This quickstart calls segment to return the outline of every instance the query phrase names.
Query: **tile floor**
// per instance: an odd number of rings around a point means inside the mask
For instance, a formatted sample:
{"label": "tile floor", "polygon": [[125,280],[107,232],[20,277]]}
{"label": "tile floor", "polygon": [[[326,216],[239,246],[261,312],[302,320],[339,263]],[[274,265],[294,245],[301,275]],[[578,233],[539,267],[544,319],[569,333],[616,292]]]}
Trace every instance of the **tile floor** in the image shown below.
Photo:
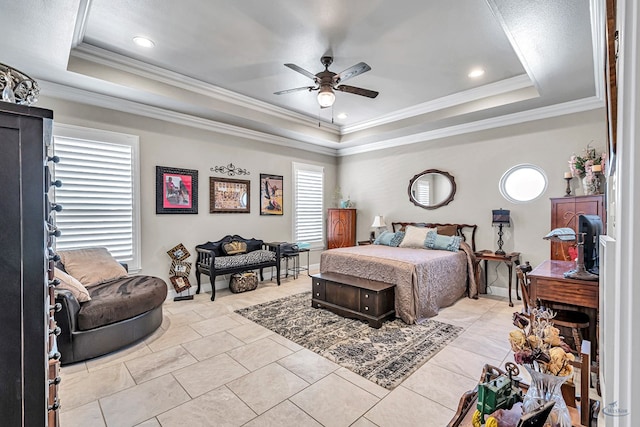
{"label": "tile floor", "polygon": [[393,391],[389,391],[234,313],[237,309],[308,290],[312,280],[304,274],[296,280],[283,280],[280,288],[272,282],[263,282],[256,291],[238,294],[218,290],[215,303],[209,300],[210,294],[197,295],[193,301],[166,302],[162,327],[144,341],[113,354],[62,368],[61,399],[61,424],[66,427],[185,426],[357,426],[445,426],[453,416],[462,393],[474,387],[486,362],[500,367],[512,357],[507,339],[513,310],[503,298],[484,296],[478,300],[462,299],[452,306],[442,310],[436,319],[464,327],[464,332],[414,373]]}

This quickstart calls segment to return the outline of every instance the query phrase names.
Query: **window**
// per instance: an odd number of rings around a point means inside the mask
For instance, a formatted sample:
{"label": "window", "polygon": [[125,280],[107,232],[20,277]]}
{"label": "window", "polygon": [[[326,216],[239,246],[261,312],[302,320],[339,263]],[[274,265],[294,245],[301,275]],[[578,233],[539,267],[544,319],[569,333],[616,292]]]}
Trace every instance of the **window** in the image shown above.
{"label": "window", "polygon": [[65,125],[54,124],[54,154],[60,158],[59,163],[55,164],[55,178],[62,181],[62,187],[55,189],[55,201],[63,207],[62,211],[56,214],[56,225],[62,234],[56,241],[56,250],[97,246],[106,247],[117,260],[128,264],[130,271],[140,270],[139,235],[139,211],[138,150],[139,140],[137,136],[129,135]]}
{"label": "window", "polygon": [[310,243],[312,248],[320,248],[324,246],[323,191],[324,169],[323,167],[299,163],[293,163],[294,189],[294,222],[293,239],[297,242],[305,242]]}
{"label": "window", "polygon": [[506,200],[515,203],[524,203],[532,201],[540,197],[546,191],[547,185],[547,179],[543,170],[538,166],[531,164],[520,164],[511,168],[503,174],[499,183],[499,188],[502,195]]}

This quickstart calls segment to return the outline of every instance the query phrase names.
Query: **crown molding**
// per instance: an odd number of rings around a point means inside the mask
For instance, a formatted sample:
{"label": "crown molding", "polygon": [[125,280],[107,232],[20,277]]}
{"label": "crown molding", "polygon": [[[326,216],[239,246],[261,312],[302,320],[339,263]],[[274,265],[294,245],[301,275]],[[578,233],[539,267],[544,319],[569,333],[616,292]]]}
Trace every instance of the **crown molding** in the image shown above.
{"label": "crown molding", "polygon": [[525,73],[514,77],[450,95],[402,109],[375,119],[362,122],[352,125],[342,127],[340,135],[344,135],[389,123],[452,107],[481,99],[522,89],[534,86],[531,80]]}
{"label": "crown molding", "polygon": [[312,152],[325,155],[336,156],[336,149],[326,146],[319,145],[248,129],[238,126],[231,125],[212,120],[173,111],[158,107],[151,106],[124,99],[97,93],[57,83],[41,80],[39,83],[42,95],[119,111],[174,123],[219,133],[241,137],[270,144]]}
{"label": "crown molding", "polygon": [[428,131],[416,133],[370,144],[341,148],[337,150],[338,157],[369,152],[421,142],[475,132],[522,123],[592,110],[605,107],[604,101],[595,96],[582,99],[501,116]]}
{"label": "crown molding", "polygon": [[[243,95],[172,71],[149,64],[82,42],[71,50],[70,56],[139,76],[148,79],[204,95],[216,100],[232,104],[255,111],[305,126],[317,127],[318,120],[314,118]],[[336,135],[340,134],[338,126],[324,121],[323,128]]]}

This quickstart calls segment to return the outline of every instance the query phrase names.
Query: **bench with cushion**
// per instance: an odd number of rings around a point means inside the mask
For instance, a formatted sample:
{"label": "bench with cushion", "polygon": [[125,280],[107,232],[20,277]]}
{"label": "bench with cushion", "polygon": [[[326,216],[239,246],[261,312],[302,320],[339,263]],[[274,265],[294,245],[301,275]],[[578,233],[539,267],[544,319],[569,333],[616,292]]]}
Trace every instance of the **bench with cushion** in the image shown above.
{"label": "bench with cushion", "polygon": [[212,291],[211,301],[215,301],[215,276],[238,273],[260,269],[260,280],[264,281],[263,269],[267,267],[276,267],[277,284],[280,285],[280,245],[268,243],[253,238],[247,239],[237,235],[228,235],[220,240],[213,242],[209,242],[196,246],[197,257],[196,266],[197,294],[201,288],[201,274],[209,275]]}
{"label": "bench with cushion", "polygon": [[103,248],[89,248],[77,250],[57,251],[61,258],[54,272],[59,284],[55,289],[56,303],[60,304],[60,310],[55,313],[55,319],[60,331],[57,341],[62,364],[78,362],[112,352],[146,337],[158,328],[162,322],[162,307],[167,295],[167,285],[162,279],[145,275],[129,276],[125,266],[121,265]]}

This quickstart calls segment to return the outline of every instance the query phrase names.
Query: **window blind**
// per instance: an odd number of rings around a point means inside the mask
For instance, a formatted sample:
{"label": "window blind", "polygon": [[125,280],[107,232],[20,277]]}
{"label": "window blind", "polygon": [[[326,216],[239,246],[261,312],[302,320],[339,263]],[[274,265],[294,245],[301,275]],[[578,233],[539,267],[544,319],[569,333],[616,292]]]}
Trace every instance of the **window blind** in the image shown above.
{"label": "window blind", "polygon": [[294,223],[294,240],[297,242],[307,242],[317,247],[324,245],[323,194],[323,187],[324,171],[322,167],[297,163],[294,163],[294,210],[295,214]]}
{"label": "window blind", "polygon": [[119,261],[128,263],[132,270],[140,269],[137,243],[136,182],[135,145],[114,143],[58,136],[54,136],[54,153],[61,159],[55,166],[55,178],[61,180],[63,185],[55,190],[55,202],[63,206],[63,210],[56,215],[56,225],[62,234],[56,241],[56,250],[87,247],[106,247],[113,256]]}

